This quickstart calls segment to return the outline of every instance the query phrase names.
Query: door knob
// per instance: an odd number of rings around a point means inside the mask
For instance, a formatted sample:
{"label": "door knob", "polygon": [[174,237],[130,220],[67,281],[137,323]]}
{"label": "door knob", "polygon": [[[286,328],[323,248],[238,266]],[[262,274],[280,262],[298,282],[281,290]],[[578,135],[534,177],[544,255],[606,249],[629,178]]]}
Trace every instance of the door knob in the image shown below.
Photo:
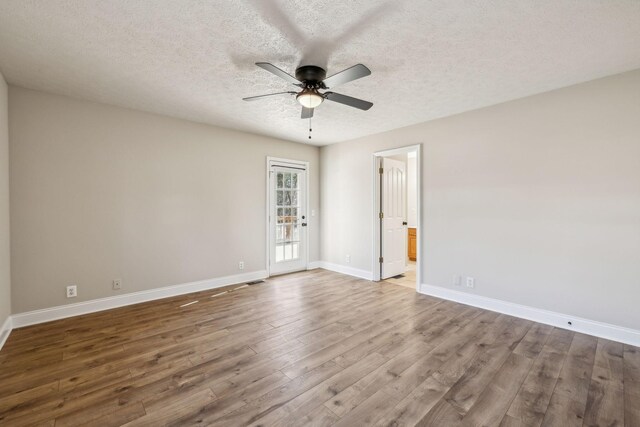
{"label": "door knob", "polygon": [[404,222],[403,220],[402,225],[407,225],[408,224],[405,220]]}
{"label": "door knob", "polygon": [[303,227],[306,227],[307,225],[307,223],[301,223],[302,228]]}

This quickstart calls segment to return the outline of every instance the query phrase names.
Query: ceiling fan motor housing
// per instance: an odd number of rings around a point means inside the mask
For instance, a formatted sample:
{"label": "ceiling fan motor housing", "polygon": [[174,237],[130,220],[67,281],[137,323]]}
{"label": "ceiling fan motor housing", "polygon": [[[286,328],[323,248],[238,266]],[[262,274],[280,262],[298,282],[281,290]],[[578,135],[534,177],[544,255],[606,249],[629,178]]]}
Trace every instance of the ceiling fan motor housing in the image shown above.
{"label": "ceiling fan motor housing", "polygon": [[322,80],[324,80],[326,76],[326,72],[323,68],[316,66],[310,65],[306,65],[300,67],[296,69],[295,76],[298,80],[305,83],[308,87],[311,86],[322,87]]}

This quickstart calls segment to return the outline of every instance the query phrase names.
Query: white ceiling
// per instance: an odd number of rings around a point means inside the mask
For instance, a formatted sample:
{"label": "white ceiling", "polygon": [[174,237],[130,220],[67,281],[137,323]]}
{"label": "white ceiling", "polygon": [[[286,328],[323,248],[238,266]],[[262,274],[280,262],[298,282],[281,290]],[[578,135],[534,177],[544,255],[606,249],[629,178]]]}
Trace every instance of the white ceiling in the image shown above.
{"label": "white ceiling", "polygon": [[0,0],[0,69],[10,84],[308,143],[308,121],[300,119],[300,108],[292,97],[273,98],[247,103],[240,98],[296,88],[252,64],[258,61],[270,62],[292,73],[299,64],[325,65],[329,75],[360,62],[368,66],[373,75],[338,87],[335,91],[374,102],[373,108],[365,112],[327,101],[315,111],[312,143],[322,145],[389,130],[549,90],[640,67],[640,1],[636,0],[356,0],[254,0],[250,1],[212,0]]}

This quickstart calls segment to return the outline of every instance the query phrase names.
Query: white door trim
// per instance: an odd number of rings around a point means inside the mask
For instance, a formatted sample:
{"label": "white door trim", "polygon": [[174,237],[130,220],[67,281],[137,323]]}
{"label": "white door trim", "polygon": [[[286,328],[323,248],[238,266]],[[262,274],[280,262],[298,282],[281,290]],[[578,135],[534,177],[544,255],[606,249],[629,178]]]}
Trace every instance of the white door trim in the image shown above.
{"label": "white door trim", "polygon": [[308,227],[302,227],[302,232],[305,233],[304,246],[305,256],[305,268],[309,267],[309,238],[310,234],[308,231],[311,223],[310,219],[309,200],[310,200],[309,187],[310,176],[309,171],[309,162],[305,161],[266,156],[266,170],[265,175],[266,179],[265,228],[266,243],[265,248],[265,268],[268,277],[271,276],[270,265],[270,246],[271,240],[269,219],[271,203],[270,174],[271,166],[275,165],[279,166],[299,168],[304,168],[306,172],[305,187],[306,196],[305,205],[306,216]]}
{"label": "white door trim", "polygon": [[373,153],[372,158],[373,203],[372,208],[373,227],[372,234],[372,281],[380,281],[380,265],[379,261],[380,253],[380,226],[379,217],[380,195],[379,160],[382,157],[389,157],[414,151],[416,152],[417,208],[417,240],[416,271],[417,279],[416,290],[419,291],[419,284],[423,282],[423,276],[422,243],[424,231],[422,213],[422,159],[421,148],[422,144],[408,146],[380,151]]}

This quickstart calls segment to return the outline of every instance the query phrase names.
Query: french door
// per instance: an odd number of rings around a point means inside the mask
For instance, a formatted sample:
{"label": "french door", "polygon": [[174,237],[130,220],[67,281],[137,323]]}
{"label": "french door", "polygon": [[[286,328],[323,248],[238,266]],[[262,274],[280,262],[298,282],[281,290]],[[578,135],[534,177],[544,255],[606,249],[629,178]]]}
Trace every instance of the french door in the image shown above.
{"label": "french door", "polygon": [[306,169],[304,165],[293,165],[289,166],[285,163],[269,161],[269,268],[271,276],[272,275],[307,269],[307,218],[306,207],[307,200]]}

